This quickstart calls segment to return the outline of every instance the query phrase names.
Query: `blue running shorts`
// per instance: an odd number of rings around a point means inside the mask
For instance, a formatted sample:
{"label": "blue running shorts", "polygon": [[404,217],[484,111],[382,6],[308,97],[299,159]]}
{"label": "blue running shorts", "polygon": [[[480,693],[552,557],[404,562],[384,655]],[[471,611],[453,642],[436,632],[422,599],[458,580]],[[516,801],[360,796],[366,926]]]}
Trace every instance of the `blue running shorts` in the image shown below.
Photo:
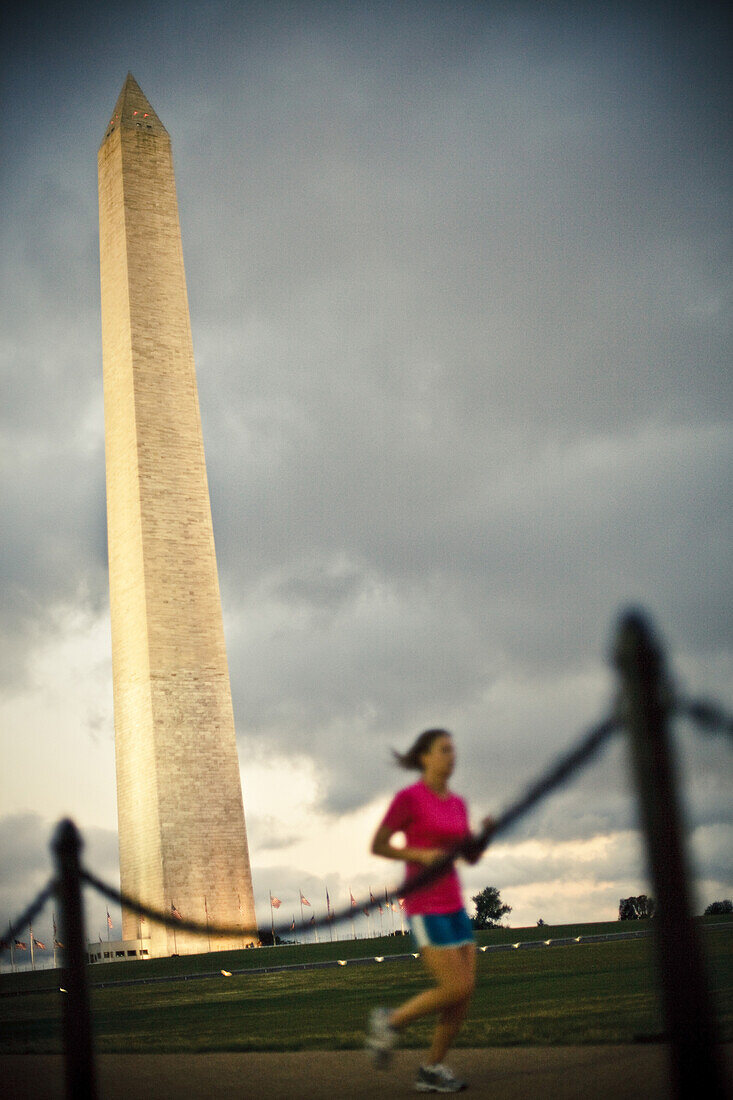
{"label": "blue running shorts", "polygon": [[440,948],[455,947],[474,943],[473,927],[464,908],[453,912],[442,914],[414,915],[408,918],[412,935],[418,947],[436,947]]}

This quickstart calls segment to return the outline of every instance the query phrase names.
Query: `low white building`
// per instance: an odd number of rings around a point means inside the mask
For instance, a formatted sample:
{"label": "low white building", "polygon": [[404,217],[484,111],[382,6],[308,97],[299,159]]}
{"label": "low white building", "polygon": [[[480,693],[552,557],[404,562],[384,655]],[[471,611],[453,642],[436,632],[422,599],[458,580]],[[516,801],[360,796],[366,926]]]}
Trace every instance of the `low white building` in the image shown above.
{"label": "low white building", "polygon": [[110,962],[134,959],[144,959],[149,958],[149,939],[136,939],[134,940],[110,941],[102,941],[87,944],[87,961],[91,963]]}

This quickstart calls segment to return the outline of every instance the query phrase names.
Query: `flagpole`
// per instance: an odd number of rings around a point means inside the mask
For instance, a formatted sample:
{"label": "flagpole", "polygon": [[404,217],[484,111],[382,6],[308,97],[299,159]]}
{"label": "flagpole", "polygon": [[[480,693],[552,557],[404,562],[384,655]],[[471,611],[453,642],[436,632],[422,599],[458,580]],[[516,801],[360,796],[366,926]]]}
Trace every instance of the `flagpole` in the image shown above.
{"label": "flagpole", "polygon": [[356,935],[354,921],[353,911],[356,905],[351,888],[349,886],[350,899],[351,911],[350,915],[350,919],[352,931],[352,938],[356,941]]}
{"label": "flagpole", "polygon": [[[10,943],[11,969],[13,973],[15,972],[14,953],[14,937],[9,937]],[[11,932],[12,926],[9,920],[9,930]]]}
{"label": "flagpole", "polygon": [[303,907],[303,899],[302,890],[299,889],[300,904],[301,918],[301,926],[304,922]]}
{"label": "flagpole", "polygon": [[330,900],[327,887],[326,889],[327,911],[328,925],[329,927],[330,941],[333,942],[332,917],[331,913]]}
{"label": "flagpole", "polygon": [[211,952],[211,944],[209,923],[209,919],[207,901],[207,897],[208,896],[204,895],[204,899],[205,913],[207,934],[208,948],[209,952]]}
{"label": "flagpole", "polygon": [[[177,950],[177,943],[176,930],[175,925],[173,925],[174,945],[174,954],[178,955]],[[171,912],[173,912],[175,908],[172,899],[171,902]]]}
{"label": "flagpole", "polygon": [[274,913],[272,901],[272,896],[271,891],[268,890],[269,895],[269,899],[271,914],[271,924],[272,942],[273,948],[275,945],[274,919]]}
{"label": "flagpole", "polygon": [[[238,899],[238,908],[241,920],[244,926],[244,920],[241,902],[241,895],[238,891],[237,895]],[[241,941],[243,949],[246,946],[245,939],[243,934]]]}
{"label": "flagpole", "polygon": [[29,923],[30,945],[31,964],[33,972],[35,970],[34,949],[34,942],[32,926]]}

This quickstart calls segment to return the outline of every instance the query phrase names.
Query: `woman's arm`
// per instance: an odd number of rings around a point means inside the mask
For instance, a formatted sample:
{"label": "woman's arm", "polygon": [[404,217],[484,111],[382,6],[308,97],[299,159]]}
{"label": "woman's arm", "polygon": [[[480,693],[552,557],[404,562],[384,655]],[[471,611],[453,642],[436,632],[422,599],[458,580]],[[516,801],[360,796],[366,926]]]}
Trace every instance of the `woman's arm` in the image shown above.
{"label": "woman's arm", "polygon": [[382,825],[377,830],[372,840],[371,853],[388,859],[399,860],[428,866],[441,858],[445,853],[440,849],[428,849],[409,847],[399,847],[391,843],[391,839],[398,830]]}
{"label": "woman's arm", "polygon": [[480,834],[474,834],[472,838],[473,844],[469,846],[463,857],[464,861],[470,864],[474,864],[478,862],[482,855],[488,843],[487,835],[489,837],[495,823],[495,818],[488,816],[482,820]]}

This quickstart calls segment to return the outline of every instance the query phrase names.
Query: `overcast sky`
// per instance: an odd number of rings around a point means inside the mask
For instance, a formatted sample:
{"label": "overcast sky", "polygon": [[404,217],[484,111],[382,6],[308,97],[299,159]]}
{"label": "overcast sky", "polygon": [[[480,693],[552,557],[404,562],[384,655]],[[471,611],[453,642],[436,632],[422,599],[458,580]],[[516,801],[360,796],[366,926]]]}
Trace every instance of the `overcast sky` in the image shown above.
{"label": "overcast sky", "polygon": [[[680,686],[731,706],[731,25],[720,4],[426,3],[215,3],[31,5],[9,17],[3,39],[2,402],[3,489],[0,848],[0,921],[17,913],[49,875],[48,841],[56,820],[70,814],[87,837],[87,862],[101,876],[118,883],[105,509],[96,152],[129,69],[172,136],[202,417],[258,914],[269,923],[268,889],[295,911],[299,887],[322,909],[325,885],[334,901],[397,881],[398,868],[367,856],[368,843],[393,791],[409,779],[389,759],[428,724],[453,729],[460,758],[453,785],[468,798],[474,820],[502,809],[611,705],[615,681],[608,657],[618,610],[638,602],[653,616]],[[648,890],[622,740],[463,875],[467,897],[489,883],[499,887],[513,925],[616,918],[619,898]],[[698,906],[733,894],[730,746],[678,725],[678,738],[698,880]],[[90,900],[90,935],[105,934],[104,902]]]}

